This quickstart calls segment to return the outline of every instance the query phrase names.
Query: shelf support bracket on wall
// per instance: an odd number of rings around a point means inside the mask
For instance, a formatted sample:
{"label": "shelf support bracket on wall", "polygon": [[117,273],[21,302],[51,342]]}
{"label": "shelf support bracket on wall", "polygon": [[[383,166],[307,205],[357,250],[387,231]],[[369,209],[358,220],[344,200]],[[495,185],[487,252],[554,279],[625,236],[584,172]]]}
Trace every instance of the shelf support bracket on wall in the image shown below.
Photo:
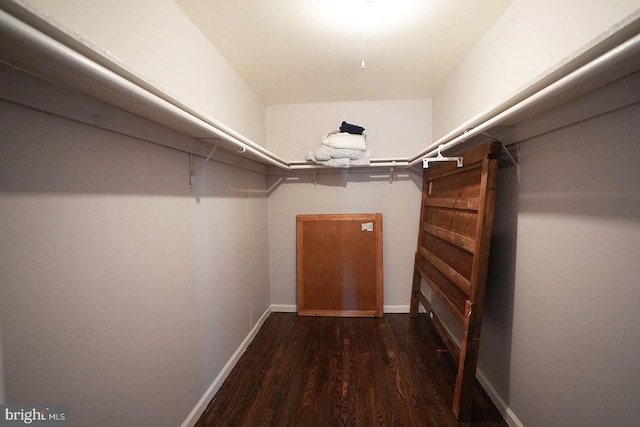
{"label": "shelf support bracket on wall", "polygon": [[394,160],[391,167],[390,168],[389,184],[392,184],[393,182],[394,176],[394,172],[396,164],[396,163]]}
{"label": "shelf support bracket on wall", "polygon": [[314,185],[314,190],[317,186],[317,177],[315,168],[312,168],[313,181]]}
{"label": "shelf support bracket on wall", "polygon": [[[520,175],[519,164],[517,160],[513,156],[506,147],[503,141],[500,140],[487,132],[483,132],[482,134],[500,143],[501,147],[501,151],[504,152],[511,163],[515,167],[516,175],[516,181],[519,182],[520,180]],[[517,156],[519,159],[519,149],[520,145],[517,143],[517,149],[518,153]]]}
{"label": "shelf support bracket on wall", "polygon": [[214,145],[210,152],[203,162],[196,168],[194,170],[193,165],[193,156],[191,153],[189,156],[190,181],[190,186],[192,187],[193,186],[193,182],[192,178],[196,176],[204,167],[206,164],[212,157],[218,147],[218,145]]}
{"label": "shelf support bracket on wall", "polygon": [[[520,175],[519,164],[518,162],[512,155],[509,151],[504,144],[504,143],[500,142],[502,151],[505,153],[512,164],[515,168],[516,172],[516,181],[519,182],[520,180]],[[519,149],[519,144],[518,147]]]}

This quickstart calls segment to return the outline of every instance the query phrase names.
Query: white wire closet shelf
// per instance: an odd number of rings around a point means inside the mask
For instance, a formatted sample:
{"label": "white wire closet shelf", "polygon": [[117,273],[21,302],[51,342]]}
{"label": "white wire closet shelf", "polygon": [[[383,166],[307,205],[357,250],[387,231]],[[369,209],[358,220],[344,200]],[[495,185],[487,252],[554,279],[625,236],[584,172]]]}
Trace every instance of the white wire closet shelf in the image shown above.
{"label": "white wire closet shelf", "polygon": [[[288,161],[235,131],[224,124],[186,105],[150,83],[101,48],[55,25],[36,13],[12,2],[1,2],[0,7],[0,61],[11,66],[69,89],[82,93],[211,145],[212,149],[208,159],[218,147],[266,166],[283,171],[324,169],[328,167],[299,160]],[[614,29],[598,43],[574,58],[563,63],[499,105],[470,119],[411,157],[372,158],[369,168],[391,168],[391,175],[395,168],[411,168],[444,158],[442,153],[481,135],[486,135],[495,127],[512,126],[516,123],[569,99],[574,98],[628,75],[633,71],[640,70],[640,20],[637,16],[624,27]]]}

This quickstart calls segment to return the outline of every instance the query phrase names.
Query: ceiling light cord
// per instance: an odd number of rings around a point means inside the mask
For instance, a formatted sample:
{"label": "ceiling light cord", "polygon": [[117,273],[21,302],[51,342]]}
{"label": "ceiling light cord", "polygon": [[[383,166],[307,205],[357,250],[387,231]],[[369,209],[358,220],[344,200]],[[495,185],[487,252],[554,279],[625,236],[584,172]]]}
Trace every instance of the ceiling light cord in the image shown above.
{"label": "ceiling light cord", "polygon": [[364,71],[366,67],[365,62],[365,27],[363,24],[362,39],[362,53],[361,70]]}
{"label": "ceiling light cord", "polygon": [[374,0],[364,0],[364,6],[362,24],[362,51],[361,70],[364,71],[366,67],[365,60],[365,33],[368,22],[370,12],[370,8]]}

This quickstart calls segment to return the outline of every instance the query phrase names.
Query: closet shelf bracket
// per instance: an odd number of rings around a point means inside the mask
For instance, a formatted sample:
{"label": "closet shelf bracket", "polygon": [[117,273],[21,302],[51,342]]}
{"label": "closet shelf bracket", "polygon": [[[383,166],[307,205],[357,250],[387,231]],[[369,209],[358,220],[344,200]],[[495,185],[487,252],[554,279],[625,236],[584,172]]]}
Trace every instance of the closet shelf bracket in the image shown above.
{"label": "closet shelf bracket", "polygon": [[396,166],[396,162],[394,161],[392,161],[392,165],[390,168],[389,184],[391,184],[393,183],[394,175],[394,171]]}
{"label": "closet shelf bracket", "polygon": [[192,178],[196,176],[204,167],[209,160],[211,159],[219,145],[215,144],[208,155],[205,159],[198,167],[194,169],[193,164],[193,154],[189,154],[189,159],[190,181],[190,186],[192,187],[193,185]]}
{"label": "closet shelf bracket", "polygon": [[[505,153],[509,160],[515,168],[516,172],[516,181],[519,182],[520,180],[520,175],[519,164],[518,162],[512,155],[503,143],[499,141],[500,142],[502,151]],[[519,149],[519,143],[518,145],[518,151]]]}
{"label": "closet shelf bracket", "polygon": [[463,157],[445,157],[441,154],[441,150],[444,144],[441,144],[438,148],[436,157],[427,158],[423,158],[423,168],[429,168],[429,163],[434,162],[441,162],[454,161],[457,163],[457,167],[459,168],[463,167]]}
{"label": "closet shelf bracket", "polygon": [[[520,175],[519,164],[517,160],[513,156],[509,150],[506,147],[503,141],[500,140],[487,132],[482,132],[482,134],[494,140],[499,143],[500,143],[502,152],[505,153],[508,159],[515,168],[516,176],[516,181],[519,182],[520,180]],[[520,146],[518,142],[516,146],[517,152],[517,156],[519,159],[519,148]]]}

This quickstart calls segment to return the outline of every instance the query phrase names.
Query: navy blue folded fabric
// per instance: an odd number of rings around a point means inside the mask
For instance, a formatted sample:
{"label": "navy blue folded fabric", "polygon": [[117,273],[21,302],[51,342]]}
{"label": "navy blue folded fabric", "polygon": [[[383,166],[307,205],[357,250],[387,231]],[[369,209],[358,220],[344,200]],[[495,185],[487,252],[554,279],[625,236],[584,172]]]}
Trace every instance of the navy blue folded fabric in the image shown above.
{"label": "navy blue folded fabric", "polygon": [[365,129],[365,128],[362,127],[357,125],[350,124],[344,121],[343,121],[339,129],[341,133],[342,132],[346,132],[346,133],[362,135]]}

